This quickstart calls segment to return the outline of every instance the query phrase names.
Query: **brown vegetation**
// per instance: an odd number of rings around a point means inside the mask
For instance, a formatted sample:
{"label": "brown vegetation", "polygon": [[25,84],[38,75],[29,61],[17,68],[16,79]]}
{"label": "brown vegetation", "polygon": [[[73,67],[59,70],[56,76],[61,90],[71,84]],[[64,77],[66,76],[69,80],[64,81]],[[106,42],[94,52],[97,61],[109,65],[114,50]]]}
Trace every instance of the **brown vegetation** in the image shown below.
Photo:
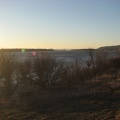
{"label": "brown vegetation", "polygon": [[72,63],[66,63],[61,61],[57,61],[53,56],[43,52],[40,56],[35,56],[34,59],[28,59],[25,61],[20,62],[16,61],[16,57],[7,53],[2,52],[0,56],[0,115],[1,119],[10,119],[8,120],[14,119],[18,120],[19,119],[42,119],[46,120],[55,119],[59,120],[61,119],[65,120],[70,119],[76,119],[76,120],[80,119],[84,120],[85,119],[91,120],[96,119],[114,119],[119,120],[120,118],[119,110],[120,98],[120,57],[110,59],[106,58],[107,54],[104,52],[98,51],[94,57],[93,51],[89,49],[88,53],[90,57],[90,60],[86,62],[87,64],[86,66],[82,66],[82,63],[78,60],[76,60]]}

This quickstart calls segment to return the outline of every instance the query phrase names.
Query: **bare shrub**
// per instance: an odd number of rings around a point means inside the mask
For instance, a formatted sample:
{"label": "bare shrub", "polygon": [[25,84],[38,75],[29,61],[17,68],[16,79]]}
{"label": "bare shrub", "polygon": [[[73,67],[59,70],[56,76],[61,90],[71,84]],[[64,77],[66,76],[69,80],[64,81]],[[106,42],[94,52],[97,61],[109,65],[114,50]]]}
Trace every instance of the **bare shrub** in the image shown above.
{"label": "bare shrub", "polygon": [[73,86],[75,82],[74,75],[73,77],[71,66],[70,65],[66,65],[62,70],[61,74],[61,78],[60,79],[59,84],[61,88],[71,88],[71,86]]}
{"label": "bare shrub", "polygon": [[16,77],[17,75],[17,80],[19,84],[17,91],[18,96],[22,96],[23,95],[31,92],[34,88],[35,87],[34,83],[33,79],[34,81],[33,77],[33,73],[34,74],[32,70],[33,65],[32,67],[32,61],[29,59],[25,59],[27,60],[18,63],[17,66]]}
{"label": "bare shrub", "polygon": [[95,62],[97,75],[98,73],[99,75],[106,71],[109,67],[107,64],[108,59],[107,56],[107,52],[106,51],[98,50],[96,53],[96,61]]}
{"label": "bare shrub", "polygon": [[29,59],[24,60],[26,61],[20,62],[19,62],[17,66],[17,70],[18,78],[21,83],[23,82],[24,84],[31,81],[32,82],[31,80],[32,68],[31,60]]}
{"label": "bare shrub", "polygon": [[84,77],[86,76],[83,71],[85,70],[83,66],[82,67],[82,62],[79,60],[75,60],[71,66],[73,78],[74,78],[74,82],[75,80],[77,84],[80,83],[80,84],[83,83],[86,78]]}
{"label": "bare shrub", "polygon": [[33,69],[34,75],[34,79],[35,77],[34,81],[39,87],[40,88],[44,89],[45,88],[48,86],[53,86],[59,81],[60,77],[60,73],[61,73],[63,68],[63,64],[62,62],[58,62],[54,57],[49,54],[45,53],[42,53],[41,56],[36,56],[36,58],[34,58],[34,69],[33,67],[34,71]]}
{"label": "bare shrub", "polygon": [[113,58],[109,60],[109,65],[112,67],[110,68],[120,69],[120,57],[115,57],[117,58]]}
{"label": "bare shrub", "polygon": [[0,87],[3,97],[7,99],[11,98],[11,97],[15,91],[17,86],[17,83],[15,83],[15,72],[16,62],[15,58],[16,59],[14,55],[11,55],[7,53],[2,52],[0,55]]}

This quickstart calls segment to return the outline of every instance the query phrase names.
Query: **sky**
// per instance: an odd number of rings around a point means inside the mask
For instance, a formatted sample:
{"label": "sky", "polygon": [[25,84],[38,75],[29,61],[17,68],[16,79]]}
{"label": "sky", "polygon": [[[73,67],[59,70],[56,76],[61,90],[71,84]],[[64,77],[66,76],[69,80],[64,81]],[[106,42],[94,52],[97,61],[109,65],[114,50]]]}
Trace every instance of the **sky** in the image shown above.
{"label": "sky", "polygon": [[0,48],[45,48],[50,49],[48,48],[59,49],[72,49],[93,48],[97,48],[103,46],[120,45],[120,0],[0,0]]}

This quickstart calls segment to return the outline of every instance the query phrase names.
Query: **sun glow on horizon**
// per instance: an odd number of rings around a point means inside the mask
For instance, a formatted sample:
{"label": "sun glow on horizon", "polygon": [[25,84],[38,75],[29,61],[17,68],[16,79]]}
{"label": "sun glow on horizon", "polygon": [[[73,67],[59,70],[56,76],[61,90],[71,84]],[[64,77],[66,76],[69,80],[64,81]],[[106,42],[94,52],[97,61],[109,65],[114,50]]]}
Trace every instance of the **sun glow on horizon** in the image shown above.
{"label": "sun glow on horizon", "polygon": [[52,0],[52,2],[48,1],[40,1],[36,0],[32,1],[27,0],[25,1],[23,0],[19,1],[11,0],[11,2],[7,1],[0,1],[0,17],[1,15],[0,24],[0,48],[41,48],[64,49],[72,49],[93,48],[97,48],[102,46],[113,45],[120,45],[120,23],[119,25],[120,17],[119,13],[120,9],[120,1],[114,1],[110,0],[102,1],[96,1],[92,0],[87,2],[83,0],[79,1],[80,0],[65,0],[67,1],[62,0],[60,1]]}

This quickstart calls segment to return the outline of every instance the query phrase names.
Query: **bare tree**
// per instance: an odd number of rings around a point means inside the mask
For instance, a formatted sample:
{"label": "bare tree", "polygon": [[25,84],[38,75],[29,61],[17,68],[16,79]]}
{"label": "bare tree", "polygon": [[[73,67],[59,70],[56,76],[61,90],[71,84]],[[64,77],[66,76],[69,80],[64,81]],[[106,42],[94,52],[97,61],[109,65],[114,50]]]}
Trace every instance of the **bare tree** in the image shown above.
{"label": "bare tree", "polygon": [[88,48],[88,54],[90,58],[90,62],[89,65],[91,62],[91,66],[93,69],[94,74],[96,74],[95,67],[95,59],[94,54],[95,56],[94,51],[94,49],[90,48],[89,50]]}

